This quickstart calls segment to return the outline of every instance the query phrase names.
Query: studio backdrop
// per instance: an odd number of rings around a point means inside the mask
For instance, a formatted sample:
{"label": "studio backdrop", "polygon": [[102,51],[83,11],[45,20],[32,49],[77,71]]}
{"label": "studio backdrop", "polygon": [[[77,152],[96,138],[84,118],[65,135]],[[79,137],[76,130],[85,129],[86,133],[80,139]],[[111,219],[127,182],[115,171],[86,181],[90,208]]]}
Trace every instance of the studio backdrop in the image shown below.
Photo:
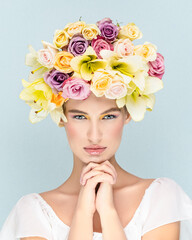
{"label": "studio backdrop", "polygon": [[35,192],[39,193],[50,190],[59,186],[69,177],[73,166],[73,157],[69,146],[64,128],[59,128],[52,120],[50,116],[38,123],[34,124],[30,123],[29,118],[30,107],[18,97],[23,88],[21,79],[27,80],[30,68],[25,65],[25,56],[28,51],[28,45],[32,45],[37,50],[42,47],[41,40],[52,42],[55,29],[62,29],[67,23],[78,21],[80,18],[87,23],[93,23],[106,17],[111,18],[114,22],[123,25],[133,21],[143,33],[143,38],[135,40],[137,44],[142,44],[146,41],[153,43],[158,47],[157,51],[165,57],[165,73],[163,77],[164,88],[155,94],[156,98],[155,106],[151,112],[146,112],[144,119],[140,122],[132,121],[125,126],[121,144],[116,155],[117,162],[126,170],[131,173],[143,178],[169,177],[175,180],[192,199],[192,102],[191,98],[192,80],[191,74],[192,36],[192,0],[166,0],[156,1],[150,0],[118,1],[112,0],[82,1],[74,0],[70,1],[60,0],[54,1],[20,0],[16,1],[9,0],[0,2],[1,52],[1,92],[0,145],[0,228],[12,208],[21,196]]}

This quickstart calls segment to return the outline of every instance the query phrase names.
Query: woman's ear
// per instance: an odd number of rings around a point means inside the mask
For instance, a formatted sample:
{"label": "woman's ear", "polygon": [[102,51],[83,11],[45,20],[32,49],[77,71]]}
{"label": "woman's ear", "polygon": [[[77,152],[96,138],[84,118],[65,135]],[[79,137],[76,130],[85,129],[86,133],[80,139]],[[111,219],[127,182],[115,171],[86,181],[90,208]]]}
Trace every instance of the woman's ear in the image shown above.
{"label": "woman's ear", "polygon": [[128,124],[131,120],[132,119],[130,114],[129,113],[126,115],[125,124]]}
{"label": "woman's ear", "polygon": [[131,117],[131,116],[126,107],[126,106],[123,107],[125,118],[125,122],[124,123],[126,124],[130,122],[132,118]]}

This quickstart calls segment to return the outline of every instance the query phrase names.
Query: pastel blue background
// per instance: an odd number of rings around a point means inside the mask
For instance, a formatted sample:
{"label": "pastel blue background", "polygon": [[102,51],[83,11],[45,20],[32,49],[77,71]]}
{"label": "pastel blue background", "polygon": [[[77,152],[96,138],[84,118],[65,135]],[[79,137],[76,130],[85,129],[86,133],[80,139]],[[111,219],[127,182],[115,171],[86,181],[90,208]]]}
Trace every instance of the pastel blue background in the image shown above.
{"label": "pastel blue background", "polygon": [[157,45],[158,51],[165,57],[166,71],[163,79],[164,89],[156,93],[156,102],[152,112],[147,112],[143,121],[138,123],[132,122],[125,126],[122,142],[116,155],[118,163],[126,170],[138,176],[145,178],[170,177],[180,184],[187,194],[192,198],[192,113],[191,94],[192,84],[191,73],[192,35],[191,31],[192,15],[192,1],[166,0],[157,1],[151,0],[130,1],[124,0],[70,1],[59,0],[55,1],[36,0],[20,1],[7,0],[0,3],[1,55],[1,86],[0,151],[1,155],[0,180],[0,225],[2,225],[9,213],[20,197],[28,193],[48,191],[59,186],[69,177],[72,169],[72,154],[68,144],[64,128],[60,128],[52,121],[50,116],[37,124],[31,124],[28,119],[30,108],[26,103],[18,98],[22,88],[21,78],[27,80],[30,68],[25,65],[25,56],[28,51],[28,44],[32,45],[36,50],[42,48],[41,39],[51,43],[55,29],[61,29],[69,22],[79,21],[80,15],[86,23],[95,23],[105,17],[110,17],[114,23],[119,22],[121,26],[133,21],[143,32],[143,38],[137,41],[138,45],[148,41]]}

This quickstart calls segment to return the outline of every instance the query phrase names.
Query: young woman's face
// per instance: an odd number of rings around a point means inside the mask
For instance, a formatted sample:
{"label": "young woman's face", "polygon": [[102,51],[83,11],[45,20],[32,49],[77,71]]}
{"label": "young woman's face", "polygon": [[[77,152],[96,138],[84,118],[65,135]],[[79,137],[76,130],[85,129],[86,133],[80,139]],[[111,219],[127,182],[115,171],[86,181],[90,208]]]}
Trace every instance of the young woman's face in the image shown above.
{"label": "young woman's face", "polygon": [[[116,99],[108,99],[104,96],[100,97],[96,97],[92,92],[87,99],[83,100],[79,100],[69,99],[65,104],[65,115],[67,118],[68,122],[64,124],[69,144],[73,153],[85,163],[94,162],[101,162],[110,159],[115,153],[120,145],[124,124],[128,123],[131,119],[125,111],[124,109],[119,109],[116,104]],[[86,148],[92,147],[92,145],[98,145],[102,148],[105,147],[104,150],[97,151],[87,150]]]}

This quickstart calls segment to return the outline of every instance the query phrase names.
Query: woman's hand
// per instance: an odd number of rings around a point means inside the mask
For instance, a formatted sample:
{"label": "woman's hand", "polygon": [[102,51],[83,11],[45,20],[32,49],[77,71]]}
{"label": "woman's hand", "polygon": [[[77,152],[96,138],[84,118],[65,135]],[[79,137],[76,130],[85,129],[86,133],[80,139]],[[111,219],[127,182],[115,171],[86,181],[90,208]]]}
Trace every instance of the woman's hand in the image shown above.
{"label": "woman's hand", "polygon": [[[97,173],[93,172],[93,170],[94,168],[99,166],[101,164],[97,164],[95,163],[91,162],[85,166],[82,171],[80,181],[81,187],[79,195],[77,204],[76,209],[79,209],[89,216],[93,216],[96,210],[95,201],[95,189],[98,183],[98,178],[94,177],[87,178],[83,178],[86,177],[88,173],[92,172],[92,176],[95,176],[99,174],[101,172],[97,171]],[[86,184],[82,184],[82,181],[85,181]]]}
{"label": "woman's hand", "polygon": [[100,214],[105,214],[105,212],[115,208],[114,206],[113,197],[113,190],[112,185],[116,182],[117,176],[116,170],[113,166],[109,161],[106,161],[100,164],[96,164],[92,165],[93,167],[94,168],[90,168],[89,164],[86,166],[82,172],[81,179],[85,186],[89,183],[88,182],[94,181],[95,185],[96,186],[99,182],[100,184],[96,197],[95,202],[95,208],[99,213]]}
{"label": "woman's hand", "polygon": [[115,208],[113,198],[113,189],[112,185],[116,183],[117,175],[116,171],[112,164],[108,161],[103,162],[100,166],[95,168],[95,170],[97,169],[103,171],[103,172],[101,175],[102,181],[98,190],[96,197],[96,208],[99,214],[106,214],[106,212],[110,211]]}

